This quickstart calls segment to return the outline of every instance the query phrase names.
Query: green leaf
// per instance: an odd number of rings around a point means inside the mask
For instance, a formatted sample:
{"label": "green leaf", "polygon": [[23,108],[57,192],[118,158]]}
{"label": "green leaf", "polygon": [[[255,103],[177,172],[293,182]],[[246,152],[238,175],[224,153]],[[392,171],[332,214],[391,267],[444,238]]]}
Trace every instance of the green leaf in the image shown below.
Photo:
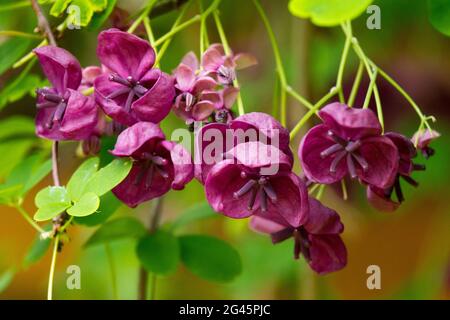
{"label": "green leaf", "polygon": [[163,275],[168,274],[176,270],[180,259],[180,253],[178,240],[172,233],[160,230],[144,237],[139,240],[136,251],[139,259],[142,265],[147,271]]}
{"label": "green leaf", "polygon": [[0,204],[11,205],[14,201],[14,197],[19,193],[20,193],[23,187],[22,185],[14,185],[10,186],[6,185],[1,185],[0,188]]}
{"label": "green leaf", "polygon": [[33,144],[33,141],[28,139],[18,139],[16,140],[12,140],[4,141],[0,143],[0,154],[2,155],[0,158],[0,177],[3,177],[9,174],[9,173],[24,157]]}
{"label": "green leaf", "polygon": [[363,13],[373,0],[294,0],[289,1],[289,11],[295,16],[306,19],[310,18],[313,23],[319,26],[323,26],[327,27],[336,26],[348,20],[351,20]]}
{"label": "green leaf", "polygon": [[187,235],[179,238],[182,261],[189,270],[196,275],[207,280],[219,282],[227,282],[231,281],[241,273],[242,269],[242,265],[240,257],[237,251],[227,243],[219,239],[213,237],[200,235]]}
{"label": "green leaf", "polygon": [[92,214],[96,212],[96,211],[99,207],[100,201],[99,197],[95,194],[90,192],[83,194],[79,201],[75,202],[75,203],[72,207],[67,210],[67,213],[72,216],[81,217],[87,216]]}
{"label": "green leaf", "polygon": [[97,30],[102,27],[102,26],[111,14],[116,4],[117,0],[107,0],[107,5],[105,9],[100,13],[95,13],[89,25],[89,30]]}
{"label": "green leaf", "polygon": [[72,0],[56,0],[52,6],[50,10],[50,14],[55,17],[59,17],[66,9],[69,4]]}
{"label": "green leaf", "polygon": [[108,1],[106,0],[90,0],[91,5],[94,11],[97,12],[102,11],[106,8]]}
{"label": "green leaf", "polygon": [[220,217],[211,207],[207,202],[202,202],[191,207],[181,214],[180,217],[173,222],[172,227],[174,229],[179,228],[197,221],[210,218]]}
{"label": "green leaf", "polygon": [[20,116],[12,116],[0,121],[0,140],[6,139],[11,137],[24,136],[35,136],[35,127],[34,120],[28,117]]}
{"label": "green leaf", "polygon": [[69,181],[67,185],[67,191],[70,198],[74,201],[79,200],[83,194],[83,192],[88,181],[97,171],[99,167],[99,159],[95,157],[96,158],[91,158],[83,162],[73,174]]}
{"label": "green leaf", "polygon": [[122,181],[128,174],[131,169],[132,165],[131,161],[128,159],[115,159],[109,164],[100,170],[91,177],[88,181],[84,190],[84,192],[92,192],[99,196],[101,196],[112,189]]}
{"label": "green leaf", "polygon": [[52,163],[51,159],[48,159],[48,160],[41,164],[36,168],[34,168],[29,178],[26,182],[22,191],[22,195],[29,191],[30,190],[34,187],[44,178],[49,174],[52,169]]}
{"label": "green leaf", "polygon": [[14,276],[15,276],[16,272],[15,268],[10,268],[2,273],[0,276],[0,293],[6,290],[13,280]]}
{"label": "green leaf", "polygon": [[39,221],[45,221],[53,218],[71,206],[70,200],[67,194],[67,190],[63,187],[57,186],[50,186],[37,193],[35,199],[35,203],[38,208],[38,210],[34,216],[34,220]]}
{"label": "green leaf", "polygon": [[121,218],[110,221],[107,222],[98,229],[94,233],[88,240],[85,245],[86,247],[94,245],[121,239],[132,238],[139,238],[145,235],[147,231],[142,223],[138,220],[134,218],[127,217]]}
{"label": "green leaf", "polygon": [[115,197],[115,195],[110,191],[103,195],[100,200],[100,205],[98,209],[94,214],[84,217],[75,217],[75,221],[76,223],[88,226],[95,226],[104,223],[111,215],[115,213],[122,204],[122,202]]}
{"label": "green leaf", "polygon": [[78,7],[80,11],[76,10],[68,10],[70,11],[68,17],[68,23],[74,25],[79,25],[83,27],[87,26],[91,20],[93,16],[94,12],[91,2],[88,0],[72,0],[70,9],[72,7]]}
{"label": "green leaf", "polygon": [[22,38],[13,38],[0,44],[0,75],[4,73],[7,70],[19,59],[26,53],[31,43],[31,40]]}
{"label": "green leaf", "polygon": [[42,259],[45,255],[49,248],[51,243],[51,238],[49,238],[41,239],[40,235],[38,235],[28,250],[24,258],[22,263],[24,268],[28,268],[28,267]]}
{"label": "green leaf", "polygon": [[428,10],[430,23],[432,24],[435,29],[447,36],[450,36],[450,2],[447,0],[428,0]]}

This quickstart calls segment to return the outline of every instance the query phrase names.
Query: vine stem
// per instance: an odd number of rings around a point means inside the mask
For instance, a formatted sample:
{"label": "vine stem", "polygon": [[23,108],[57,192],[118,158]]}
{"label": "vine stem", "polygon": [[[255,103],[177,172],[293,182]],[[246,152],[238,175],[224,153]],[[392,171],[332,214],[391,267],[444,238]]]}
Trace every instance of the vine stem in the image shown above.
{"label": "vine stem", "polygon": [[41,39],[43,38],[39,35],[12,30],[4,30],[0,31],[0,36],[20,37],[24,38],[35,39]]}
{"label": "vine stem", "polygon": [[[156,203],[153,214],[150,216],[150,220],[148,230],[150,234],[155,232],[158,228],[162,213],[163,203],[163,198],[161,197],[156,199]],[[138,296],[139,300],[146,300],[147,296],[148,278],[148,273],[141,265],[139,272],[138,292]],[[156,279],[153,279],[152,283],[152,287],[151,291],[154,299],[154,293],[155,289],[154,287],[156,284]]]}
{"label": "vine stem", "polygon": [[129,33],[133,33],[136,29],[141,23],[146,16],[148,16],[152,8],[156,2],[158,0],[149,0],[147,4],[140,15],[138,17],[129,28],[127,31]]}
{"label": "vine stem", "polygon": [[354,103],[356,96],[357,93],[361,82],[364,69],[364,64],[360,61],[356,75],[349,98],[347,104],[350,107],[352,107]]}
{"label": "vine stem", "polygon": [[339,66],[337,78],[336,82],[336,86],[338,90],[340,102],[343,103],[345,102],[345,99],[342,86],[343,77],[345,69],[345,66],[348,58],[349,50],[351,46],[352,34],[351,25],[349,25],[348,29],[348,33],[344,34],[346,35],[346,39]]}
{"label": "vine stem", "polygon": [[55,186],[60,186],[59,169],[58,160],[59,146],[59,142],[57,141],[53,141],[52,148],[52,173],[53,181]]}
{"label": "vine stem", "polygon": [[57,46],[56,41],[53,33],[47,19],[43,13],[41,8],[37,0],[31,0],[32,7],[37,17],[38,21],[38,27],[41,32],[48,38],[50,44],[54,46]]}
{"label": "vine stem", "polygon": [[55,269],[56,263],[56,259],[58,250],[59,242],[59,234],[57,234],[54,240],[54,244],[50,269],[48,284],[48,287],[47,300],[52,300],[53,296],[53,286]]}
{"label": "vine stem", "polygon": [[112,286],[113,292],[113,296],[114,300],[118,300],[117,278],[116,273],[116,269],[113,254],[110,246],[109,243],[105,243],[104,245],[107,258],[110,269]]}
{"label": "vine stem", "polygon": [[[218,11],[217,10],[213,12],[213,15],[219,35],[220,38],[226,55],[228,56],[232,55],[232,50],[231,50],[224,31],[219,15]],[[245,114],[245,111],[242,99],[242,96],[240,90],[237,97],[238,114],[241,115]],[[238,88],[240,88],[240,86],[237,78],[233,80],[233,85]]]}
{"label": "vine stem", "polygon": [[40,233],[44,233],[45,231],[30,217],[28,213],[21,205],[17,205],[16,208],[22,216],[36,231]]}

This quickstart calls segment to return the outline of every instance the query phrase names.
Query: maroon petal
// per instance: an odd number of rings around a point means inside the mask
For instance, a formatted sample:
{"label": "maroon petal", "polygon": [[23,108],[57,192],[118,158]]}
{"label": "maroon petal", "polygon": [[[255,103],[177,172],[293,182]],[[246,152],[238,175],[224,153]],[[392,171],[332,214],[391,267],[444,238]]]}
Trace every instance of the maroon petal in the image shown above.
{"label": "maroon petal", "polygon": [[222,94],[223,106],[225,109],[230,110],[235,102],[238,96],[240,90],[239,89],[239,88],[232,87],[228,87],[224,89],[223,89],[221,93]]}
{"label": "maroon petal", "polygon": [[147,121],[155,123],[158,123],[166,117],[170,111],[175,95],[175,89],[173,83],[173,79],[168,75],[162,72],[161,75],[153,86],[142,97],[135,101],[133,103],[131,107],[137,118],[142,121]]}
{"label": "maroon petal", "polygon": [[367,197],[368,201],[372,206],[378,210],[386,212],[391,212],[396,210],[400,205],[400,203],[393,201],[392,201],[390,197],[386,195],[384,190],[372,186],[368,186],[366,192]]}
{"label": "maroon petal", "polygon": [[70,95],[60,128],[61,133],[63,134],[66,140],[79,140],[86,139],[93,134],[98,123],[98,109],[93,97],[85,96],[77,91],[69,89],[70,91]]}
{"label": "maroon petal", "polygon": [[140,165],[134,164],[128,176],[117,186],[112,191],[116,196],[116,197],[130,207],[135,207],[140,204],[158,197],[162,196],[170,190],[173,179],[173,170],[167,170],[171,168],[169,166],[166,170],[169,174],[169,178],[165,178],[160,175],[155,173],[151,181],[150,187],[145,186],[146,179],[141,179],[140,184],[135,182],[140,180],[138,176],[142,174]]}
{"label": "maroon petal", "polygon": [[186,92],[190,91],[193,87],[195,82],[196,74],[195,76],[195,71],[188,66],[183,64],[180,64],[177,68],[174,73],[176,83],[175,87],[181,91]]}
{"label": "maroon petal", "polygon": [[64,49],[53,46],[44,46],[34,49],[34,52],[38,58],[44,73],[59,94],[64,94],[67,89],[78,89],[82,79],[82,72],[81,67],[77,59],[70,53]]}
{"label": "maroon petal", "polygon": [[114,148],[111,152],[113,155],[121,157],[138,156],[138,154],[144,146],[152,151],[155,148],[157,143],[165,138],[164,134],[157,124],[146,122],[139,122],[134,125],[122,131],[118,137]]}
{"label": "maroon petal", "polygon": [[368,136],[381,134],[381,126],[376,116],[372,110],[368,109],[351,108],[344,104],[335,102],[323,107],[319,112],[319,116],[327,127],[340,137],[344,139],[356,140]]}
{"label": "maroon petal", "polygon": [[229,159],[220,162],[211,168],[207,177],[205,184],[206,197],[209,203],[214,210],[222,213],[226,216],[237,219],[244,218],[251,216],[253,212],[247,208],[250,196],[250,192],[237,199],[232,195],[247,182],[241,176],[242,167],[234,163],[234,160]]}
{"label": "maroon petal", "polygon": [[124,78],[131,76],[136,80],[140,80],[143,75],[153,66],[155,59],[155,52],[148,42],[132,34],[115,29],[111,29],[103,31],[99,34],[98,38],[97,55],[103,65]]}
{"label": "maroon petal", "polygon": [[189,67],[193,70],[195,71],[199,69],[199,63],[197,57],[194,52],[190,51],[183,57],[181,63],[188,66]]}
{"label": "maroon petal", "polygon": [[212,78],[208,76],[200,76],[202,77],[198,77],[193,87],[193,90],[192,90],[195,95],[197,95],[206,90],[210,90],[214,89],[217,85],[216,81]]}
{"label": "maroon petal", "polygon": [[434,140],[440,137],[440,133],[434,130],[425,129],[417,132],[414,134],[411,140],[414,144],[417,142],[417,146],[420,150],[421,149],[427,148],[430,143]]}
{"label": "maroon petal", "polygon": [[174,167],[174,179],[172,183],[172,189],[179,190],[184,189],[184,186],[193,179],[194,173],[191,154],[181,145],[174,142],[166,141],[161,142],[161,146],[167,149],[170,153],[172,163]]}
{"label": "maroon petal", "polygon": [[312,234],[339,234],[343,232],[344,228],[343,224],[341,223],[339,215],[333,210],[321,204],[318,200],[309,197],[309,213],[307,216],[307,220],[304,226],[307,231]]}
{"label": "maroon petal", "polygon": [[414,167],[412,160],[417,154],[416,148],[415,148],[413,143],[406,137],[398,133],[393,132],[389,132],[384,135],[387,137],[394,143],[398,150],[400,159],[398,172],[404,175],[409,175],[413,171]]}
{"label": "maroon petal", "polygon": [[347,263],[347,251],[345,245],[340,236],[336,235],[309,235],[309,241],[311,242],[310,253],[310,257],[309,266],[315,271],[320,274],[325,274],[331,272],[337,271],[345,267]]}
{"label": "maroon petal", "polygon": [[251,229],[257,232],[267,234],[271,234],[279,232],[285,229],[290,226],[284,221],[280,219],[270,219],[264,216],[253,216],[250,221],[249,225]]}
{"label": "maroon petal", "polygon": [[234,56],[234,63],[236,66],[236,70],[239,70],[247,68],[255,65],[258,63],[257,59],[253,55],[246,53],[239,53]]}
{"label": "maroon petal", "polygon": [[215,72],[224,62],[226,58],[224,54],[223,46],[219,44],[213,44],[206,50],[202,57],[202,67],[205,71],[210,72],[210,71]]}
{"label": "maroon petal", "polygon": [[399,154],[395,145],[388,137],[370,137],[363,140],[359,152],[362,157],[368,162],[368,169],[365,171],[357,168],[357,174],[362,181],[366,183],[382,189],[389,187],[394,183],[397,174],[399,163]]}
{"label": "maroon petal", "polygon": [[79,90],[83,90],[93,86],[96,78],[103,74],[103,70],[101,67],[95,66],[91,66],[84,68],[82,71],[82,80],[81,84],[84,88]]}
{"label": "maroon petal", "polygon": [[204,121],[208,119],[211,116],[215,109],[215,107],[213,103],[209,101],[201,101],[199,102],[193,106],[192,111],[192,118],[197,121]]}
{"label": "maroon petal", "polygon": [[334,145],[335,143],[328,135],[328,127],[324,125],[317,125],[309,130],[302,140],[298,152],[302,168],[304,173],[309,180],[319,183],[326,184],[330,184],[341,180],[347,172],[347,168],[345,159],[342,159],[338,164],[335,172],[331,172],[330,169],[332,163],[337,154],[337,153],[324,158],[321,157],[321,152]]}

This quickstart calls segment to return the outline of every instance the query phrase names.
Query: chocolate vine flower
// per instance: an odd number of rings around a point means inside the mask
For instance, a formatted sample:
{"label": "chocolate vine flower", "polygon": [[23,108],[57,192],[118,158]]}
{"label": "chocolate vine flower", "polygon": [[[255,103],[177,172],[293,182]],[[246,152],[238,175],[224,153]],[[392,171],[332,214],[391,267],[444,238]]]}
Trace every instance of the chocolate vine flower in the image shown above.
{"label": "chocolate vine flower", "polygon": [[[412,159],[416,157],[417,152],[411,140],[398,133],[390,132],[385,134],[395,145],[397,147],[399,154],[399,163],[396,177],[392,185],[384,189],[369,185],[367,188],[367,197],[370,204],[379,210],[384,211],[395,211],[404,200],[403,194],[400,181],[403,180],[417,188],[418,184],[411,176],[413,171],[421,170],[425,170],[425,166],[413,163]],[[393,200],[392,196],[395,191],[397,201]]]}
{"label": "chocolate vine flower", "polygon": [[306,187],[292,171],[292,163],[290,158],[277,148],[257,141],[239,144],[227,152],[227,159],[221,161],[211,168],[205,182],[206,198],[214,210],[232,218],[244,218],[257,214],[263,215],[268,214],[279,215],[294,226],[300,224],[303,217],[307,214],[308,208]]}
{"label": "chocolate vine flower", "polygon": [[381,136],[381,126],[372,110],[351,108],[343,104],[337,103],[332,103],[319,110],[319,116],[324,123],[311,128],[303,138],[299,148],[299,155],[304,172],[307,178],[317,183],[330,184],[338,181],[348,174],[353,178],[359,178],[362,182],[380,188],[389,187],[394,182],[398,168],[398,152],[393,142],[387,137]]}
{"label": "chocolate vine flower", "polygon": [[253,56],[248,54],[226,55],[222,44],[212,44],[204,53],[202,57],[202,69],[207,74],[215,77],[220,84],[227,85],[232,85],[236,77],[236,70],[247,68],[256,64],[256,60]]}
{"label": "chocolate vine flower", "polygon": [[110,152],[117,157],[131,157],[134,161],[133,166],[128,176],[117,186],[113,189],[113,193],[123,202],[131,207],[135,207],[141,203],[163,195],[171,189],[180,190],[193,178],[193,167],[191,157],[189,153],[182,145],[166,140],[164,135],[160,128],[155,124],[148,122],[139,122],[123,131],[118,137],[114,150]]}
{"label": "chocolate vine flower", "polygon": [[205,182],[210,169],[217,163],[224,159],[224,155],[227,151],[241,143],[252,141],[258,141],[276,146],[293,161],[293,156],[289,146],[289,131],[285,128],[274,118],[267,114],[259,112],[253,112],[242,115],[227,123],[223,123],[217,122],[208,124],[200,128],[196,133],[196,147],[195,176],[201,183]]}
{"label": "chocolate vine flower", "polygon": [[195,121],[204,121],[212,115],[215,109],[220,107],[222,100],[220,93],[214,90],[218,84],[214,79],[208,76],[197,74],[199,66],[197,58],[193,52],[189,52],[183,59],[174,72],[176,93],[175,103],[173,109],[176,115],[185,120],[188,125]]}
{"label": "chocolate vine flower", "polygon": [[97,77],[94,83],[96,100],[105,112],[109,116],[118,122],[128,126],[140,121],[159,123],[169,113],[175,94],[172,77],[153,67],[155,60],[155,52],[148,42],[134,35],[115,29],[110,29],[100,33],[98,40],[97,54],[102,64],[109,69],[110,73]]}
{"label": "chocolate vine flower", "polygon": [[433,148],[429,147],[429,144],[434,140],[440,137],[440,133],[434,130],[427,129],[425,130],[421,130],[415,133],[412,138],[411,140],[415,145],[417,142],[417,148],[422,151],[423,156],[427,159],[433,155],[435,154],[435,150]]}
{"label": "chocolate vine flower", "polygon": [[325,274],[331,272],[337,271],[345,267],[347,260],[347,253],[345,245],[340,236],[344,228],[339,216],[334,210],[323,206],[317,199],[309,198],[309,211],[304,222],[299,225],[293,225],[287,222],[278,215],[260,215],[252,217],[250,225],[253,230],[270,235],[274,244],[279,243],[289,238],[294,238],[294,258],[299,259],[301,253],[313,270],[320,274]]}
{"label": "chocolate vine flower", "polygon": [[82,79],[81,84],[79,88],[79,91],[83,91],[85,90],[93,87],[96,78],[107,72],[106,68],[104,68],[96,66],[89,66],[87,67],[82,69]]}
{"label": "chocolate vine flower", "polygon": [[34,49],[44,73],[52,84],[52,88],[41,88],[36,90],[37,98],[36,132],[38,136],[53,140],[81,140],[89,136],[97,123],[98,110],[93,98],[85,96],[78,91],[81,82],[82,76],[81,66],[75,57],[67,51],[61,48],[53,46],[45,46]]}

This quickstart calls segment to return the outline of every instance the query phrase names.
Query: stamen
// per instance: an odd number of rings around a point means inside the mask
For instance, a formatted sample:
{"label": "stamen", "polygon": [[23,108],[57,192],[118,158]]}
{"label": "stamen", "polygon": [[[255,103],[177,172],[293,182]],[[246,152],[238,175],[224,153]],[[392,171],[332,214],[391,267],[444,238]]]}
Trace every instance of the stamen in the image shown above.
{"label": "stamen", "polygon": [[152,162],[159,166],[162,166],[167,165],[168,161],[162,157],[158,156],[151,156],[151,158],[149,158],[153,161]]}
{"label": "stamen", "polygon": [[419,183],[415,180],[409,176],[404,175],[400,175],[404,180],[410,184],[415,187],[418,187]]}
{"label": "stamen", "polygon": [[128,93],[130,90],[129,86],[124,88],[121,88],[113,92],[106,97],[108,99],[113,99],[121,95]]}
{"label": "stamen", "polygon": [[337,166],[339,163],[347,153],[345,150],[343,151],[342,151],[337,154],[336,155],[331,164],[329,169],[331,173],[335,173],[336,171]]}
{"label": "stamen", "polygon": [[109,80],[115,82],[116,82],[125,86],[130,87],[130,82],[116,74],[112,74],[109,76]]}
{"label": "stamen", "polygon": [[351,178],[356,178],[357,176],[355,165],[352,158],[352,154],[348,153],[347,156],[346,161],[347,159],[347,165]]}
{"label": "stamen", "polygon": [[248,210],[253,210],[253,205],[254,205],[257,193],[257,189],[256,188],[252,188],[251,192],[251,196],[248,203]]}
{"label": "stamen", "polygon": [[185,93],[185,102],[186,104],[185,111],[189,112],[194,104],[195,104],[195,97],[190,93]]}
{"label": "stamen", "polygon": [[265,192],[269,198],[270,198],[273,203],[277,201],[277,196],[275,191],[272,186],[268,181],[263,187],[263,191],[261,192]]}
{"label": "stamen", "polygon": [[55,112],[53,117],[54,121],[61,122],[64,116],[67,104],[63,101],[61,101],[56,108]]}
{"label": "stamen", "polygon": [[167,172],[163,169],[158,166],[154,166],[160,175],[165,179],[167,179],[169,176],[168,172]]}
{"label": "stamen", "polygon": [[341,144],[334,144],[326,149],[320,153],[321,158],[323,159],[332,154],[333,154],[338,151],[344,148],[343,147]]}
{"label": "stamen", "polygon": [[300,233],[298,229],[296,229],[293,231],[294,243],[294,257],[295,259],[299,259],[301,251],[301,237]]}
{"label": "stamen", "polygon": [[243,171],[241,171],[240,176],[242,179],[248,178],[247,177],[247,173]]}
{"label": "stamen", "polygon": [[133,90],[130,90],[125,104],[125,110],[128,112],[130,112],[131,108],[131,105],[133,101],[133,98],[135,94]]}
{"label": "stamen", "polygon": [[154,174],[155,165],[151,164],[148,170],[146,177],[145,184],[145,188],[147,188],[147,189],[151,187]]}
{"label": "stamen", "polygon": [[400,203],[404,201],[404,197],[402,192],[400,184],[399,179],[396,179],[395,183],[394,188],[397,198]]}
{"label": "stamen", "polygon": [[327,135],[332,138],[335,142],[340,144],[344,146],[348,145],[347,144],[347,141],[344,139],[343,139],[335,134],[330,130],[328,130]]}
{"label": "stamen", "polygon": [[361,156],[357,154],[353,153],[352,154],[352,155],[356,160],[358,163],[362,168],[365,173],[368,170],[369,166],[367,161]]}
{"label": "stamen", "polygon": [[354,142],[352,141],[351,140],[345,148],[347,151],[351,153],[358,149],[361,145],[362,144],[360,140],[358,140]]}
{"label": "stamen", "polygon": [[143,86],[139,84],[138,84],[134,86],[133,89],[137,95],[141,96],[145,94],[148,90],[149,89],[147,89]]}
{"label": "stamen", "polygon": [[143,164],[140,169],[133,183],[135,186],[139,185],[142,181],[142,180],[147,174],[148,167],[147,164]]}
{"label": "stamen", "polygon": [[435,154],[435,150],[432,148],[430,147],[426,147],[422,149],[422,153],[425,158],[427,159]]}
{"label": "stamen", "polygon": [[266,212],[267,210],[267,198],[266,193],[262,190],[260,190],[260,205],[262,212]]}
{"label": "stamen", "polygon": [[55,103],[49,101],[45,101],[47,102],[39,103],[35,106],[39,109],[43,109],[53,107],[55,106]]}
{"label": "stamen", "polygon": [[424,171],[426,168],[426,166],[422,164],[413,164],[413,170],[418,171]]}
{"label": "stamen", "polygon": [[60,96],[55,94],[49,93],[43,93],[42,96],[45,100],[56,103],[62,102],[61,101],[64,99]]}
{"label": "stamen", "polygon": [[234,198],[238,199],[239,198],[246,194],[251,189],[255,186],[256,182],[255,180],[248,180],[246,184],[237,191],[233,193]]}

